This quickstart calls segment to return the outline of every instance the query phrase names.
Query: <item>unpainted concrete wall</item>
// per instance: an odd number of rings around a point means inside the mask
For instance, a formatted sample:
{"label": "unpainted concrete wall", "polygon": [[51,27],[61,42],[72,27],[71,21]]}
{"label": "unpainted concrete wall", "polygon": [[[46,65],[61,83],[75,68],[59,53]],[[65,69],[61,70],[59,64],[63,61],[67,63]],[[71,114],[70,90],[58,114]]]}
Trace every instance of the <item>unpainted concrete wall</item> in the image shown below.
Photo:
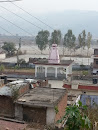
{"label": "unpainted concrete wall", "polygon": [[56,114],[54,108],[47,108],[46,119],[46,124],[49,125],[53,125],[55,122],[55,116]]}
{"label": "unpainted concrete wall", "polygon": [[15,104],[15,119],[19,120],[23,120],[23,109],[22,105],[18,104]]}

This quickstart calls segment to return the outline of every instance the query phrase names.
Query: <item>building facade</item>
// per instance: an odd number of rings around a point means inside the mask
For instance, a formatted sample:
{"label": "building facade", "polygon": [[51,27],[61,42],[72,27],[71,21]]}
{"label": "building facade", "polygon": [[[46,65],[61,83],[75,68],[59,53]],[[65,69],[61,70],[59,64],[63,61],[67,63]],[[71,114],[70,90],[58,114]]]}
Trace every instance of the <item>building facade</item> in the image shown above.
{"label": "building facade", "polygon": [[72,67],[73,61],[71,60],[60,60],[59,56],[58,47],[57,49],[57,44],[53,44],[50,50],[49,57],[48,59],[42,59],[37,61],[33,63],[35,66],[35,77],[44,78],[48,78],[53,79],[51,78],[62,79],[66,79],[68,75],[68,74],[72,74]]}
{"label": "building facade", "polygon": [[98,74],[98,49],[94,49],[93,62],[93,74],[96,75]]}

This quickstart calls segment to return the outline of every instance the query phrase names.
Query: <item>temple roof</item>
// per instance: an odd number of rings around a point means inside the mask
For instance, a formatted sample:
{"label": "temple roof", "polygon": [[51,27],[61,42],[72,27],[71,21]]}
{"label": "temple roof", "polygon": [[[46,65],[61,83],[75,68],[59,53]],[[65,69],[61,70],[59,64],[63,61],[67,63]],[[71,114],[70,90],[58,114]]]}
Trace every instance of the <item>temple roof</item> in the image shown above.
{"label": "temple roof", "polygon": [[39,60],[35,62],[32,63],[34,64],[47,65],[64,65],[68,66],[73,63],[73,60],[61,60],[60,63],[50,63],[49,64],[48,59],[42,59],[40,60]]}

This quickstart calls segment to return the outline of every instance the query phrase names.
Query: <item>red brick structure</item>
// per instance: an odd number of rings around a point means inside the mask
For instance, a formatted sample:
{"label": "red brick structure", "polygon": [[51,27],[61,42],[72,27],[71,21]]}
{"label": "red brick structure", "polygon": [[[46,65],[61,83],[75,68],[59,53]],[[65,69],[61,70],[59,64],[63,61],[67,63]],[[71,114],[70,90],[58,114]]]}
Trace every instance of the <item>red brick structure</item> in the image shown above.
{"label": "red brick structure", "polygon": [[[89,85],[85,83],[86,84],[80,84],[76,86],[78,86],[77,89],[90,90],[97,90],[98,92],[98,86],[93,84],[91,85]],[[63,85],[63,87],[68,89],[72,89],[72,85],[71,84],[67,84],[67,83]]]}
{"label": "red brick structure", "polygon": [[78,88],[79,89],[92,90],[97,90],[98,92],[98,86],[94,86],[86,85],[79,85]]}
{"label": "red brick structure", "polygon": [[[25,94],[21,97],[15,102],[15,115],[16,119],[21,120],[25,120],[30,122],[39,123],[45,125],[54,125],[58,119],[61,119],[65,112],[64,112],[67,105],[67,93],[66,89],[55,89],[46,87],[46,88],[41,87],[37,87],[33,89],[26,94]],[[55,109],[56,105],[58,107],[59,113],[56,115]]]}
{"label": "red brick structure", "polygon": [[5,96],[1,95],[0,98],[0,116],[7,117],[14,118],[15,112],[15,108],[14,110],[15,106],[11,97],[9,96]]}
{"label": "red brick structure", "polygon": [[39,107],[41,108],[36,108],[25,106],[23,106],[23,120],[29,122],[39,123],[43,125],[44,124],[46,124],[46,108],[43,108]]}
{"label": "red brick structure", "polygon": [[[15,99],[19,97],[18,96],[22,95],[27,92],[29,91],[29,84],[25,83],[21,84],[23,83],[19,84],[14,85],[16,86],[12,85],[11,87],[5,86],[1,88],[0,89],[0,116],[12,118],[16,117],[15,116],[15,107],[14,100],[17,100]],[[14,94],[14,91],[18,91],[16,92],[18,93],[15,92]],[[14,89],[15,87],[15,90]]]}
{"label": "red brick structure", "polygon": [[60,119],[64,116],[65,112],[65,109],[67,105],[67,95],[68,94],[64,95],[64,98],[63,96],[57,106],[59,111],[56,115],[55,120],[56,121]]}

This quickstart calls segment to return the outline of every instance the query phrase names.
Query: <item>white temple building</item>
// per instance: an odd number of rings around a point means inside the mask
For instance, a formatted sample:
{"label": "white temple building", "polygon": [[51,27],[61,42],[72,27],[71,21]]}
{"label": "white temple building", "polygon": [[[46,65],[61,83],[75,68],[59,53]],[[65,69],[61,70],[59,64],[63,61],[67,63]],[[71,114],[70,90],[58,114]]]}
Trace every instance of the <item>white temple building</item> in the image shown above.
{"label": "white temple building", "polygon": [[72,67],[73,61],[71,60],[60,60],[59,56],[58,47],[57,49],[57,44],[52,44],[52,46],[50,50],[49,57],[48,59],[41,59],[33,63],[35,66],[35,77],[42,78],[48,78],[53,79],[51,78],[62,79],[66,79],[69,74],[72,74]]}

